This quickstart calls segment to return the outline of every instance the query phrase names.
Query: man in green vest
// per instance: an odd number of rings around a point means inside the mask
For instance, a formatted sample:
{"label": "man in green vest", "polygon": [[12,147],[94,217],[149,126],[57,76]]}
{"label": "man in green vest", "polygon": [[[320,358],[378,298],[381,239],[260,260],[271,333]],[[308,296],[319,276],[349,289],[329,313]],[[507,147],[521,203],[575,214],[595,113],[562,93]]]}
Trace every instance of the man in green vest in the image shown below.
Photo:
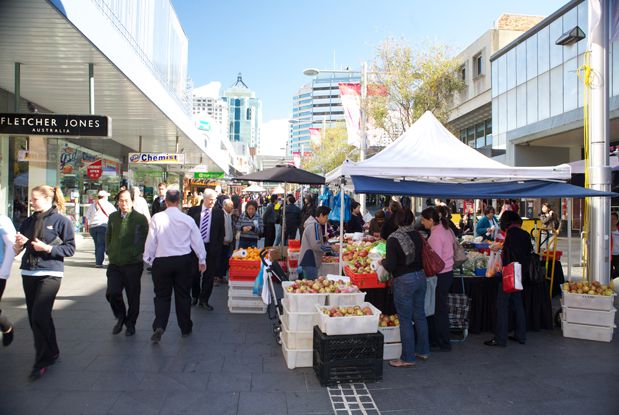
{"label": "man in green vest", "polygon": [[[122,190],[118,196],[118,206],[119,210],[110,214],[106,236],[106,246],[109,263],[107,270],[108,281],[106,295],[117,321],[111,332],[115,335],[121,332],[124,324],[126,328],[126,336],[131,336],[135,334],[135,326],[139,311],[139,307],[141,287],[141,277],[143,270],[143,253],[148,231],[148,222],[145,216],[133,209],[133,204],[129,190]],[[127,293],[128,312],[123,298],[123,288]]]}

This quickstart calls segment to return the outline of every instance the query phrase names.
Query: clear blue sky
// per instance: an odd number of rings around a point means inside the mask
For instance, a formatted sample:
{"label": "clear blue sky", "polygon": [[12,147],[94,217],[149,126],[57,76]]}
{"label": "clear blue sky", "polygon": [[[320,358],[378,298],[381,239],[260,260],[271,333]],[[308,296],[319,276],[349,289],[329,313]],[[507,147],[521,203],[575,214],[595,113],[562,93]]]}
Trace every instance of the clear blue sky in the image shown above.
{"label": "clear blue sky", "polygon": [[302,74],[303,69],[310,67],[327,68],[346,66],[358,70],[362,61],[374,59],[377,45],[388,37],[403,38],[414,47],[428,40],[449,44],[458,52],[490,28],[502,12],[548,16],[569,0],[468,0],[464,1],[448,0],[322,0],[304,1],[300,0],[224,1],[171,0],[189,41],[189,73],[196,87],[212,81],[220,81],[223,89],[234,83],[238,72],[242,72],[244,81],[263,100],[263,120],[283,119],[291,115],[292,97],[298,88],[311,79]]}

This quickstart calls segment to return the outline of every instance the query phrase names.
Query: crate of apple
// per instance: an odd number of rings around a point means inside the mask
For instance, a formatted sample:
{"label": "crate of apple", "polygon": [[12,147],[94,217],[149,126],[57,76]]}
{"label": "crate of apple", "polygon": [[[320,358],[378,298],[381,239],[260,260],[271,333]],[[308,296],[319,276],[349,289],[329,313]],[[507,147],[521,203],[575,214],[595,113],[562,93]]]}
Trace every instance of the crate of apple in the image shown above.
{"label": "crate of apple", "polygon": [[355,293],[359,291],[359,289],[349,281],[339,280],[330,280],[323,276],[319,276],[316,280],[296,280],[292,282],[283,282],[282,284],[286,293],[295,294],[318,294],[341,293]]}
{"label": "crate of apple", "polygon": [[389,315],[381,314],[379,320],[379,327],[386,327],[399,326],[400,324],[399,319],[397,315]]}
{"label": "crate of apple", "polygon": [[373,315],[372,309],[368,306],[361,308],[361,306],[355,305],[357,306],[341,307],[337,307],[323,308],[322,313],[330,317],[336,317],[359,316],[369,316]]}
{"label": "crate of apple", "polygon": [[328,335],[340,335],[355,334],[376,333],[378,330],[378,319],[381,311],[377,309],[367,301],[359,304],[351,306],[334,306],[330,307],[316,306],[319,316],[319,327],[322,332]]}

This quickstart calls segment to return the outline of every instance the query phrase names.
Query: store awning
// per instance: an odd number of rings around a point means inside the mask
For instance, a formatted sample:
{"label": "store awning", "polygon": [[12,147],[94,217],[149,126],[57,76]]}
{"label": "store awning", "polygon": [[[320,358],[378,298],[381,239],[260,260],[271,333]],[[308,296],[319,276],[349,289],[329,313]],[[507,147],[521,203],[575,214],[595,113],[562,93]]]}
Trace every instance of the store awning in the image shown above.
{"label": "store awning", "polygon": [[394,195],[429,196],[444,198],[470,198],[474,199],[495,198],[539,198],[562,197],[576,198],[593,197],[615,197],[619,194],[611,192],[602,192],[565,183],[535,180],[516,182],[470,183],[466,184],[460,183],[436,183],[378,178],[362,176],[352,176],[355,192],[360,193]]}

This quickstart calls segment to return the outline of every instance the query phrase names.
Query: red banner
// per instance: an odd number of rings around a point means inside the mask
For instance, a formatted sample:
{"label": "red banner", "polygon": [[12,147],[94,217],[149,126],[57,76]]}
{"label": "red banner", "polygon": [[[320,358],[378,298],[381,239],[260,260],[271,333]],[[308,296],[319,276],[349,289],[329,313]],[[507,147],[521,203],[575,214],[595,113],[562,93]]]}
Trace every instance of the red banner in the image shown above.
{"label": "red banner", "polygon": [[100,159],[90,164],[87,168],[87,175],[90,179],[94,180],[98,180],[101,177],[103,168],[102,167],[102,160]]}

